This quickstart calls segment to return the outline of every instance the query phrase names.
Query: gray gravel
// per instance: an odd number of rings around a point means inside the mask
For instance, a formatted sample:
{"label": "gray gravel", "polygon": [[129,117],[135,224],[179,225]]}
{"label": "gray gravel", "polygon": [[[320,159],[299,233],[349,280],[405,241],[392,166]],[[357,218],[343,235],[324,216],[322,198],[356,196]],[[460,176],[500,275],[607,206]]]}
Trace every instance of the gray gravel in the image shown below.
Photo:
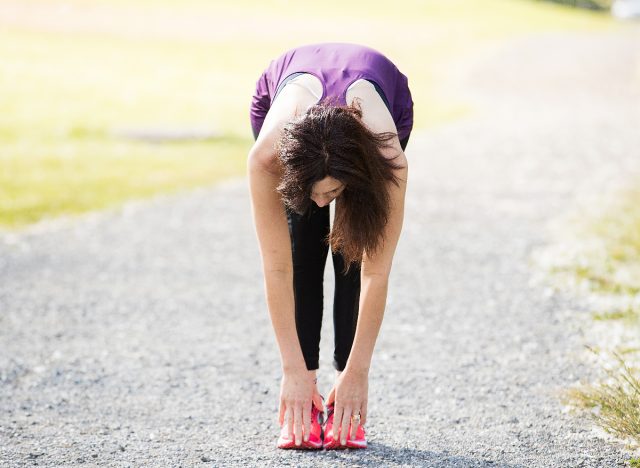
{"label": "gray gravel", "polygon": [[[0,245],[0,466],[298,466],[601,467],[622,466],[630,455],[620,442],[605,439],[586,417],[565,411],[556,392],[596,374],[583,358],[584,331],[589,311],[580,300],[535,281],[530,252],[548,242],[547,221],[565,216],[580,198],[640,169],[639,32],[636,27],[625,34],[536,36],[509,42],[477,62],[467,82],[471,98],[487,109],[461,121],[412,135],[407,152],[411,168],[405,227],[396,255],[385,318],[370,373],[369,450],[315,453],[276,450],[279,357],[265,305],[257,244],[251,220],[247,181],[239,178],[214,187],[127,204],[125,208],[43,223],[19,234],[3,233]],[[332,332],[331,328],[332,266],[326,269],[326,298],[319,387],[326,395],[331,385]]]}

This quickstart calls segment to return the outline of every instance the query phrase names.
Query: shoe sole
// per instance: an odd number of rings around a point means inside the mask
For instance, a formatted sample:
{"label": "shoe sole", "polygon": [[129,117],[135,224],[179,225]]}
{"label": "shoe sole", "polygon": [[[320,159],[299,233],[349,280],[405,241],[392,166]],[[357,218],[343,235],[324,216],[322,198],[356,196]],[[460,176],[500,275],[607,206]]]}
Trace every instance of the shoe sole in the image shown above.
{"label": "shoe sole", "polygon": [[356,449],[363,449],[367,447],[367,441],[359,441],[347,440],[346,445],[343,445],[336,441],[331,442],[327,444],[323,444],[323,448],[327,450],[345,449],[349,448]]}
{"label": "shoe sole", "polygon": [[312,441],[302,442],[301,445],[295,445],[295,441],[283,440],[279,440],[276,448],[285,449],[292,449],[313,450],[322,449],[323,445],[322,441],[314,442]]}

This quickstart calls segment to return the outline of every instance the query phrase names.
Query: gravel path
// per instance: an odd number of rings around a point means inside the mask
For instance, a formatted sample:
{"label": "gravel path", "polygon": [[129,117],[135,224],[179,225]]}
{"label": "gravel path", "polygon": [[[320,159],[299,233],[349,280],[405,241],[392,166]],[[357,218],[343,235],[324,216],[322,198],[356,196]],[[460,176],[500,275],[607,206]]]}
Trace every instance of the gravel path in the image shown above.
{"label": "gravel path", "polygon": [[[488,109],[462,121],[412,135],[407,152],[411,168],[405,226],[395,261],[386,313],[370,376],[369,450],[317,453],[275,450],[279,359],[264,300],[257,244],[253,230],[246,179],[232,180],[216,187],[129,204],[123,209],[43,224],[19,235],[2,234],[0,247],[0,466],[207,466],[380,466],[513,467],[622,466],[629,456],[621,444],[603,439],[587,418],[565,412],[555,393],[595,373],[583,360],[583,331],[589,311],[578,301],[535,281],[530,252],[548,241],[547,222],[566,214],[582,196],[607,187],[624,175],[639,170],[640,35],[637,28],[626,34],[541,36],[514,41],[495,50],[475,66],[467,82],[472,98]],[[324,394],[331,385],[331,330],[332,266],[327,264],[320,384]]]}

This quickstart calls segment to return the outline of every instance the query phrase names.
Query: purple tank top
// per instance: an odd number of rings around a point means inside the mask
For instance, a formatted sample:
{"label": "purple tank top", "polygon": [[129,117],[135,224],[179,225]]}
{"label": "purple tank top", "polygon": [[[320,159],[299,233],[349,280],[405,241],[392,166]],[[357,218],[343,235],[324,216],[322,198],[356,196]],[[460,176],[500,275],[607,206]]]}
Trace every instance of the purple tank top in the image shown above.
{"label": "purple tank top", "polygon": [[413,103],[407,79],[388,58],[376,50],[362,45],[350,43],[320,43],[301,46],[288,50],[272,61],[264,71],[257,82],[250,109],[250,120],[255,135],[257,135],[263,123],[279,85],[286,77],[296,72],[303,72],[312,74],[319,78],[323,87],[321,101],[327,98],[337,98],[339,104],[346,105],[346,89],[359,78],[374,81],[382,90],[389,104],[390,110],[397,129],[400,141],[410,134],[413,124]]}

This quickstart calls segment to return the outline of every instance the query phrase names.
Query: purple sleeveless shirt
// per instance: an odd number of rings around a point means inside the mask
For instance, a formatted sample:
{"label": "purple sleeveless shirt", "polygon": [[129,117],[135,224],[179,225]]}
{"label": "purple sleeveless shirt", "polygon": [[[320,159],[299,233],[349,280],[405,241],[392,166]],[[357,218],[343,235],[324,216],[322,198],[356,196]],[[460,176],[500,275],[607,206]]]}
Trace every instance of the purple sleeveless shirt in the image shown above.
{"label": "purple sleeveless shirt", "polygon": [[350,43],[319,43],[296,47],[285,52],[271,62],[257,81],[250,108],[250,121],[256,136],[261,128],[279,85],[286,77],[296,72],[303,72],[312,74],[319,78],[323,87],[321,101],[327,98],[337,98],[339,104],[346,105],[346,90],[352,83],[361,78],[373,81],[381,88],[387,100],[400,140],[410,135],[413,124],[413,103],[406,76],[400,72],[394,64],[380,52],[366,46]]}

